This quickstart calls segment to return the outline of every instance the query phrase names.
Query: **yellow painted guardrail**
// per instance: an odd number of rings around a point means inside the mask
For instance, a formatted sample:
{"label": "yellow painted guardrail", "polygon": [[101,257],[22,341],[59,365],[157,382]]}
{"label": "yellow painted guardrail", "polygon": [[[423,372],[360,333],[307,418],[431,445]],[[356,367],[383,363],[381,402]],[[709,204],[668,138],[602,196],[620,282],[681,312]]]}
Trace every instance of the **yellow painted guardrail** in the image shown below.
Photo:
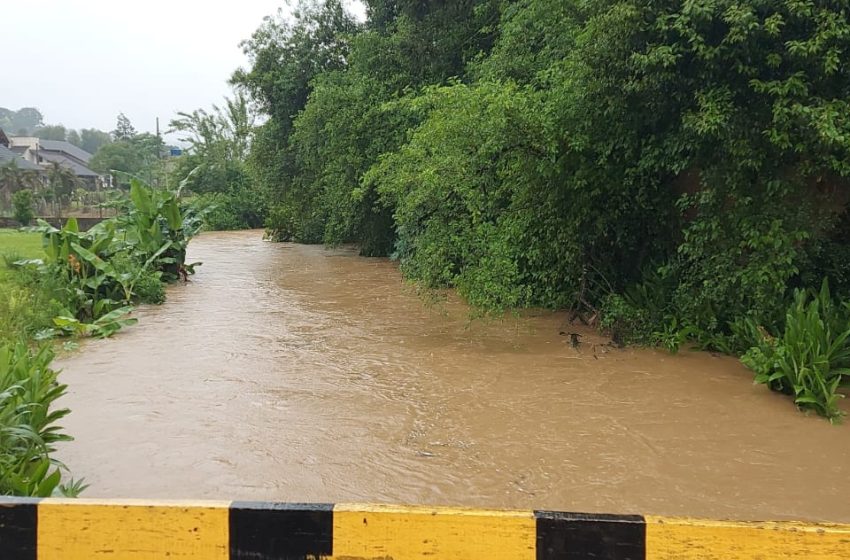
{"label": "yellow painted guardrail", "polygon": [[239,502],[163,502],[0,498],[0,560],[186,559],[235,560],[306,560],[310,559],[367,560],[743,560],[795,559],[850,560],[850,525],[779,522],[747,523],[632,515],[587,514],[529,510],[497,511],[476,509],[338,504],[290,504]]}

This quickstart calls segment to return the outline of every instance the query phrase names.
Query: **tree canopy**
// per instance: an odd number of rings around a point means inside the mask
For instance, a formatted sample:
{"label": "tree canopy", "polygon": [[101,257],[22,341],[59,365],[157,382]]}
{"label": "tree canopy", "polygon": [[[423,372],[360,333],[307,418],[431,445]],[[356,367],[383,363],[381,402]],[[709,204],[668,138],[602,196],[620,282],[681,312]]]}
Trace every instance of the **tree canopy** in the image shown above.
{"label": "tree canopy", "polygon": [[44,117],[38,109],[31,107],[26,107],[15,110],[0,107],[0,128],[12,134],[22,134],[26,135],[32,133],[35,129],[43,124]]}
{"label": "tree canopy", "polygon": [[702,4],[637,0],[479,0],[443,1],[367,0],[367,22],[358,25],[338,1],[303,2],[291,24],[269,18],[244,46],[251,63],[231,79],[267,117],[252,138],[247,170],[269,204],[268,228],[279,238],[310,242],[359,243],[366,254],[395,255],[407,276],[433,287],[455,287],[471,301],[491,310],[519,306],[568,307],[592,319],[604,316],[635,338],[650,337],[648,323],[683,327],[708,348],[734,343],[736,324],[747,317],[765,326],[779,325],[795,288],[818,287],[825,278],[841,298],[850,296],[850,73],[850,5],[847,1],[725,0]]}

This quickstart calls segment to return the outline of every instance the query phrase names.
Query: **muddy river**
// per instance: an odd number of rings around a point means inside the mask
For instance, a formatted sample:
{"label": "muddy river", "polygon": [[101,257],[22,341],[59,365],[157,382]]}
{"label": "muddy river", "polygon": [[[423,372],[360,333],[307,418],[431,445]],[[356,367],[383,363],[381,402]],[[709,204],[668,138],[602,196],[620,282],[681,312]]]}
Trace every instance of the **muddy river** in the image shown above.
{"label": "muddy river", "polygon": [[605,348],[604,340],[587,331],[577,349],[562,335],[564,315],[540,313],[494,321],[472,321],[461,303],[426,301],[403,282],[395,265],[387,260],[359,258],[352,250],[262,242],[260,232],[202,234],[190,247],[190,260],[204,261],[190,284],[170,287],[168,304],[137,311],[140,323],[109,340],[93,341],[58,362],[70,391],[64,402],[73,411],[63,424],[77,440],[61,447],[59,457],[90,484],[86,497],[239,499],[326,502],[355,501],[529,508],[750,519],[850,520],[850,422],[838,426],[797,412],[790,400],[751,383],[752,375],[734,359],[687,351],[674,356],[659,351]]}

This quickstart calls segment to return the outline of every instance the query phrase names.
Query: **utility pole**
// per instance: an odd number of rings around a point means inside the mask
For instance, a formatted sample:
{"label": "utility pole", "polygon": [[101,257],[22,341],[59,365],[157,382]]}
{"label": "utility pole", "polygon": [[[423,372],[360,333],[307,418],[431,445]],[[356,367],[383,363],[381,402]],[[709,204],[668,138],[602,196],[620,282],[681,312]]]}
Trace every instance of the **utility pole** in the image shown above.
{"label": "utility pole", "polygon": [[162,173],[162,167],[161,163],[162,157],[162,140],[160,132],[159,117],[156,117],[156,136],[158,141],[157,148],[157,159],[159,169],[156,178],[156,187],[159,188],[160,186],[160,176]]}

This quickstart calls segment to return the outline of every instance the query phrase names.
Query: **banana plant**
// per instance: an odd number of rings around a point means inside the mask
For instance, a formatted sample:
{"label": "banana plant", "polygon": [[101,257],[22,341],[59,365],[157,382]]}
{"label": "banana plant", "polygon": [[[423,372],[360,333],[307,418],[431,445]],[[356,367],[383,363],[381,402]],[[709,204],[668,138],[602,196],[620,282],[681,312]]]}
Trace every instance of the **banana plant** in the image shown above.
{"label": "banana plant", "polygon": [[186,250],[190,239],[201,229],[202,217],[196,209],[181,203],[180,190],[174,191],[152,189],[136,178],[131,178],[129,196],[119,207],[124,211],[117,217],[103,221],[86,232],[81,232],[77,220],[71,217],[62,228],[55,228],[43,220],[33,229],[42,233],[45,258],[40,261],[20,261],[20,266],[35,266],[42,274],[62,280],[64,295],[61,299],[68,310],[55,320],[59,332],[80,335],[107,336],[135,321],[124,317],[132,310],[130,306],[136,296],[135,288],[143,277],[154,275],[160,280],[173,281],[192,273],[195,265],[186,263]]}
{"label": "banana plant", "polygon": [[133,307],[129,306],[125,306],[113,310],[99,317],[91,323],[84,323],[74,317],[68,316],[59,316],[54,318],[54,322],[58,328],[67,333],[79,336],[93,336],[101,338],[107,338],[111,336],[120,329],[137,323],[139,319],[126,317],[133,311]]}

